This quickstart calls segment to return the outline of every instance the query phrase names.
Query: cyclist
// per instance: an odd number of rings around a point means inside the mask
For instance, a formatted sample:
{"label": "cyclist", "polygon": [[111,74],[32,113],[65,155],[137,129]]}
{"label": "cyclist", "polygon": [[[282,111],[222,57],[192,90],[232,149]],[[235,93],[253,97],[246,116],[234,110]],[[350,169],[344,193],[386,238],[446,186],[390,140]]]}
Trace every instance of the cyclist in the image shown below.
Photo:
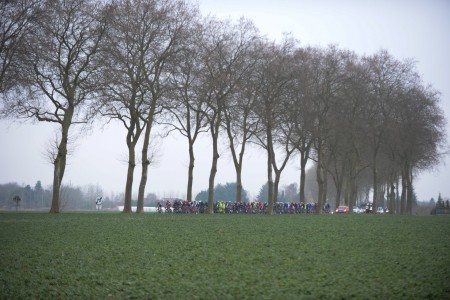
{"label": "cyclist", "polygon": [[170,213],[171,211],[171,203],[168,199],[166,202],[165,208],[165,212],[167,213]]}
{"label": "cyclist", "polygon": [[160,201],[158,201],[157,204],[157,212],[160,213],[162,212],[162,205]]}

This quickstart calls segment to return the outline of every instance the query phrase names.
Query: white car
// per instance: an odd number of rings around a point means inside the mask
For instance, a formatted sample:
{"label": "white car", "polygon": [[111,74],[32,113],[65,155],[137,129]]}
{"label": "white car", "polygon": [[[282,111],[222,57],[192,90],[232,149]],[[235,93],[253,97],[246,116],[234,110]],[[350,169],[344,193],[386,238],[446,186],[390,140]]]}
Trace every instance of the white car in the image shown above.
{"label": "white car", "polygon": [[383,207],[378,207],[377,209],[377,213],[384,213],[384,211]]}
{"label": "white car", "polygon": [[365,210],[356,206],[354,206],[352,211],[354,212],[352,213],[363,213],[364,211]]}

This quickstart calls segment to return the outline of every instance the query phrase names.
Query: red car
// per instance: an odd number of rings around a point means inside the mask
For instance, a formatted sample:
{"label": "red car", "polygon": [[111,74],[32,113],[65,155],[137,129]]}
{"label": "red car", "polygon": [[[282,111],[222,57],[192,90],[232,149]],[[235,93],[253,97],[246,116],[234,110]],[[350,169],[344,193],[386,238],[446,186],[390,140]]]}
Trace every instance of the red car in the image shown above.
{"label": "red car", "polygon": [[336,208],[336,213],[349,213],[349,207],[347,206],[340,206]]}

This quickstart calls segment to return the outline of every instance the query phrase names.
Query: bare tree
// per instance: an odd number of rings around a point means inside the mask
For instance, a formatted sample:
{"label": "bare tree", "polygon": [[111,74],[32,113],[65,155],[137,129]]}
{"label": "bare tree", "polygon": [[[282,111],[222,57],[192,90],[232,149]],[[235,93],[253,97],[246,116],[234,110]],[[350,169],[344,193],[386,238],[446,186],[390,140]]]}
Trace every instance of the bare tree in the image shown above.
{"label": "bare tree", "polygon": [[203,87],[201,93],[206,105],[206,114],[212,141],[213,149],[213,153],[211,169],[209,179],[208,202],[208,212],[213,214],[214,194],[214,186],[215,176],[217,172],[217,164],[219,157],[218,142],[220,129],[223,123],[223,119],[224,111],[227,106],[227,102],[234,91],[238,83],[243,80],[252,64],[247,58],[247,52],[253,41],[256,37],[252,31],[248,31],[249,22],[243,19],[240,20],[234,25],[229,22],[223,22],[212,19],[206,21],[204,25],[200,47],[203,70],[201,79],[203,83]]}
{"label": "bare tree", "polygon": [[[291,66],[292,60],[292,55],[295,48],[295,42],[290,37],[286,37],[280,45],[273,43],[267,43],[262,49],[264,57],[263,62],[260,66],[257,71],[258,80],[261,87],[258,94],[258,103],[255,108],[257,115],[261,118],[262,128],[261,132],[255,136],[255,141],[267,151],[268,201],[268,213],[273,214],[273,205],[276,200],[275,190],[273,176],[273,170],[275,170],[278,179],[288,160],[294,149],[290,144],[288,139],[278,139],[277,134],[280,133],[283,116],[285,112],[283,100],[288,96],[289,86],[293,81],[293,74]],[[276,142],[283,140],[283,144],[282,148],[286,150],[284,158],[281,163],[281,167],[277,167],[277,160],[275,156]],[[293,132],[291,127],[286,131],[289,135]]]}
{"label": "bare tree", "polygon": [[[349,182],[349,176],[352,167],[359,167],[354,164],[360,161],[354,159],[356,147],[354,141],[356,128],[359,124],[357,122],[359,118],[358,112],[362,109],[361,100],[358,93],[352,91],[359,89],[357,78],[353,71],[354,65],[358,63],[357,57],[353,52],[340,50],[336,54],[335,61],[335,65],[332,69],[335,87],[332,95],[333,99],[330,103],[330,108],[327,120],[328,126],[328,133],[326,139],[326,143],[329,160],[327,167],[327,171],[333,181],[335,190],[335,207],[341,204],[350,205],[349,195],[342,197],[354,187],[350,184],[350,190],[346,191],[347,182]],[[356,158],[359,156],[357,152]]]}
{"label": "bare tree", "polygon": [[260,120],[257,116],[254,109],[257,99],[258,91],[260,87],[255,71],[258,65],[261,61],[260,53],[261,41],[258,37],[258,32],[250,22],[241,29],[241,34],[245,34],[249,36],[247,50],[244,58],[249,66],[244,80],[237,83],[235,92],[230,95],[225,107],[223,117],[224,128],[228,137],[229,147],[236,173],[236,202],[241,202],[243,190],[242,177],[242,173],[245,153],[247,145],[259,128]]}
{"label": "bare tree", "polygon": [[146,2],[154,2],[152,10],[146,11],[145,21],[145,25],[149,30],[146,34],[150,35],[148,47],[143,54],[142,61],[142,70],[144,74],[142,84],[144,89],[149,91],[148,95],[145,99],[147,108],[145,115],[140,115],[146,126],[143,143],[142,152],[142,173],[139,187],[137,208],[136,212],[143,212],[144,198],[148,175],[148,169],[150,162],[148,155],[150,140],[150,134],[157,115],[161,113],[164,105],[162,101],[169,87],[170,73],[169,65],[177,62],[177,55],[182,51],[189,36],[197,15],[197,10],[189,8],[188,4],[183,1],[176,0],[150,1]]}
{"label": "bare tree", "polygon": [[[294,129],[295,125],[291,123],[288,122],[284,123],[280,123],[277,129],[276,139],[274,141],[279,151],[274,151],[274,155],[272,157],[272,167],[275,174],[275,178],[273,188],[273,203],[276,203],[278,195],[279,185],[281,179],[281,175],[292,155],[299,147],[296,140],[293,139]],[[282,153],[282,158],[281,163],[277,162],[276,155],[277,152]]]}
{"label": "bare tree", "polygon": [[[313,103],[312,114],[314,118],[313,127],[315,158],[317,166],[316,170],[318,187],[318,197],[317,202],[319,208],[323,207],[327,198],[327,175],[332,159],[332,153],[330,136],[332,136],[332,131],[333,125],[329,118],[331,114],[332,108],[338,100],[339,93],[342,88],[342,83],[345,79],[343,58],[348,54],[344,51],[339,50],[336,46],[331,46],[326,49],[315,52],[313,59],[314,63],[317,67],[316,72],[313,73],[314,77],[313,82]],[[315,211],[321,214],[321,208]]]}
{"label": "bare tree", "polygon": [[187,201],[192,201],[192,190],[194,178],[193,174],[195,163],[194,145],[200,133],[207,132],[207,125],[203,99],[201,95],[202,85],[200,73],[202,69],[198,47],[198,36],[194,33],[200,33],[200,23],[197,27],[192,30],[193,34],[186,39],[186,44],[182,51],[177,55],[177,59],[175,63],[171,64],[170,73],[171,88],[170,97],[171,101],[166,104],[167,116],[167,120],[162,123],[168,126],[171,131],[176,131],[187,138],[189,156],[187,186]]}
{"label": "bare tree", "polygon": [[366,125],[365,115],[366,105],[366,99],[369,92],[369,77],[364,66],[359,58],[355,56],[350,56],[346,64],[347,80],[343,87],[340,102],[335,113],[341,116],[339,119],[339,127],[342,131],[341,137],[342,141],[341,146],[341,160],[345,167],[343,175],[343,189],[345,189],[344,201],[349,207],[353,207],[357,202],[358,191],[362,190],[360,176],[363,171],[369,167],[368,158],[369,148],[365,131]]}
{"label": "bare tree", "polygon": [[108,50],[104,58],[107,62],[102,80],[104,84],[103,95],[105,106],[103,110],[103,116],[120,120],[123,124],[127,131],[128,162],[127,179],[125,190],[124,212],[131,212],[131,202],[134,171],[136,164],[136,146],[142,135],[142,174],[139,186],[137,212],[143,212],[144,199],[148,173],[148,167],[150,163],[149,152],[151,132],[155,121],[155,116],[162,112],[163,106],[161,102],[168,85],[169,76],[166,67],[183,46],[183,40],[189,29],[189,23],[195,13],[195,9],[189,10],[184,2],[175,0],[122,0],[117,2],[111,29],[108,35]]}
{"label": "bare tree", "polygon": [[101,66],[103,75],[100,79],[102,86],[102,98],[103,104],[101,112],[106,118],[116,119],[123,124],[126,130],[126,142],[128,150],[128,162],[123,213],[131,213],[132,190],[136,157],[135,148],[145,128],[146,123],[140,118],[146,111],[145,97],[148,92],[141,86],[144,79],[142,60],[149,48],[152,40],[150,22],[145,16],[154,8],[141,2],[129,1],[118,1],[115,6],[105,44],[105,50],[102,57],[103,61]]}
{"label": "bare tree", "polygon": [[413,180],[414,174],[420,170],[428,169],[438,164],[443,154],[439,151],[445,150],[446,146],[445,139],[445,120],[442,112],[438,105],[439,101],[439,93],[434,90],[430,87],[424,87],[418,79],[410,85],[402,86],[402,91],[396,99],[394,108],[396,111],[395,118],[391,124],[387,137],[389,148],[393,153],[394,164],[400,169],[398,172],[402,178],[402,187],[400,213],[412,214],[413,196]]}
{"label": "bare tree", "polygon": [[105,6],[98,6],[87,0],[55,1],[45,1],[40,17],[33,20],[34,32],[29,32],[24,39],[20,77],[23,88],[7,100],[7,111],[12,112],[14,116],[32,118],[41,121],[55,123],[60,127],[60,136],[57,154],[54,160],[53,191],[51,213],[58,213],[60,188],[65,171],[67,155],[67,145],[69,138],[69,130],[73,124],[86,123],[89,116],[85,108],[86,101],[91,100],[97,86],[92,81],[96,70],[93,62],[98,52],[106,27],[106,14],[104,10]]}
{"label": "bare tree", "polygon": [[[333,47],[319,56],[317,74],[312,83],[316,90],[313,105],[315,109],[315,148],[317,164],[317,175],[319,191],[319,208],[324,203],[327,192],[328,174],[334,182],[335,206],[339,205],[344,197],[344,203],[350,206],[355,204],[358,191],[373,191],[372,205],[376,209],[380,205],[385,205],[384,194],[388,197],[390,209],[395,210],[395,190],[400,177],[402,179],[400,213],[411,213],[414,195],[413,182],[414,173],[421,169],[435,165],[440,159],[440,149],[445,149],[445,141],[443,133],[444,119],[438,105],[439,94],[430,87],[424,88],[420,78],[414,71],[414,63],[410,60],[400,61],[395,59],[384,50],[370,57],[365,57],[360,60],[351,52],[339,50]],[[372,184],[366,185],[366,179],[370,179]]]}
{"label": "bare tree", "polygon": [[304,203],[306,198],[305,193],[306,171],[306,166],[310,157],[314,140],[313,131],[314,115],[312,110],[314,97],[314,76],[317,67],[314,60],[315,54],[318,50],[317,48],[308,47],[297,49],[294,54],[293,70],[294,74],[294,82],[289,97],[293,99],[294,104],[289,107],[286,111],[286,118],[294,125],[291,141],[297,148],[300,158],[300,171],[299,200]]}
{"label": "bare tree", "polygon": [[367,133],[370,138],[371,152],[372,150],[371,166],[373,174],[373,207],[377,208],[377,203],[379,199],[380,186],[379,168],[378,166],[383,144],[388,130],[389,120],[395,111],[392,106],[402,87],[411,79],[410,75],[413,67],[412,61],[401,62],[392,57],[387,51],[383,50],[374,55],[365,59],[367,63],[369,72],[371,90],[369,91],[366,114],[366,119],[369,130]]}

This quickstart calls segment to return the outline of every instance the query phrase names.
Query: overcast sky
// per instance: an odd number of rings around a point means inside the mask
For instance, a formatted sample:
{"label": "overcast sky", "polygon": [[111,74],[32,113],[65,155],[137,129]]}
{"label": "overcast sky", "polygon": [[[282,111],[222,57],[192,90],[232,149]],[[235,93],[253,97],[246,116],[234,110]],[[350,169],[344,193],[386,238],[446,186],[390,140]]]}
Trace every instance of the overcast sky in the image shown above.
{"label": "overcast sky", "polygon": [[[338,0],[303,1],[299,0],[199,0],[200,8],[204,15],[211,14],[221,18],[237,19],[242,16],[252,19],[261,32],[270,38],[279,40],[284,32],[290,32],[302,45],[323,46],[336,43],[340,48],[352,50],[361,55],[370,55],[383,48],[399,59],[414,58],[417,62],[417,68],[424,81],[442,93],[441,104],[448,121],[450,116],[450,1],[426,0],[419,1],[411,0]],[[111,123],[88,134],[77,135],[72,145],[72,152],[63,183],[75,185],[97,184],[102,187],[106,196],[111,192],[120,193],[124,192],[127,166],[126,157],[125,130],[121,124]],[[0,124],[0,183],[14,182],[34,186],[39,179],[46,186],[51,184],[53,168],[46,158],[45,153],[47,146],[55,136],[55,129],[48,124],[38,123],[14,123],[2,120]],[[185,197],[187,178],[187,142],[182,136],[173,136],[158,141],[158,162],[150,170],[147,191],[155,193],[160,197]],[[450,157],[446,156],[445,160],[434,171],[421,173],[415,180],[416,192],[420,200],[428,200],[432,197],[437,198],[439,191],[445,197],[450,197]],[[254,148],[247,156],[243,172],[243,185],[254,197],[266,180],[266,158],[264,152]],[[196,164],[194,174],[194,193],[207,189],[211,158],[209,135],[196,145]],[[223,144],[215,183],[235,182],[235,172],[225,145]],[[282,177],[282,185],[299,181],[299,161],[293,160]],[[136,167],[134,194],[140,179],[140,168]],[[448,123],[446,132],[450,132]]]}

